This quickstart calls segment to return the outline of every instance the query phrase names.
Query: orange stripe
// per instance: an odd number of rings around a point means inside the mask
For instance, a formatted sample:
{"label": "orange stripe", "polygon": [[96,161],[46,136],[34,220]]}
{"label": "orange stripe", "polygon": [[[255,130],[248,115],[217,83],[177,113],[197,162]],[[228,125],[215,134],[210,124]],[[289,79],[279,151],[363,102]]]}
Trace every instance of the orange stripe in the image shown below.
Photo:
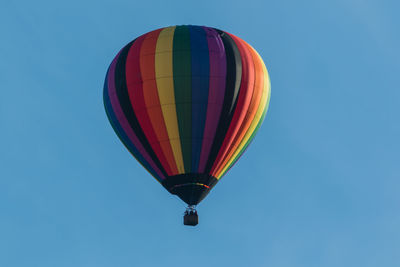
{"label": "orange stripe", "polygon": [[217,177],[223,169],[225,165],[229,162],[232,156],[235,152],[239,146],[255,117],[257,111],[260,104],[263,88],[263,71],[262,64],[259,59],[257,55],[245,41],[238,39],[247,49],[251,54],[254,65],[255,78],[253,94],[248,110],[241,126],[234,140],[229,149],[229,151],[222,163],[216,172]]}
{"label": "orange stripe", "polygon": [[254,66],[251,53],[245,45],[240,41],[241,39],[231,34],[229,34],[235,42],[239,50],[241,56],[243,69],[242,76],[241,87],[239,91],[239,96],[237,104],[236,109],[226,136],[222,146],[212,169],[211,174],[215,177],[216,170],[220,168],[222,163],[224,160],[229,148],[232,144],[239,131],[242,124],[245,118],[247,110],[249,109],[253,92],[255,79]]}
{"label": "orange stripe", "polygon": [[158,36],[162,29],[157,30],[146,34],[145,40],[143,42],[140,53],[140,65],[143,82],[144,99],[148,114],[152,125],[157,137],[157,141],[159,142],[163,152],[171,169],[172,173],[167,175],[173,175],[178,174],[178,171],[167,132],[161,107],[158,93],[155,75],[155,53]]}
{"label": "orange stripe", "polygon": [[219,179],[232,167],[241,156],[247,148],[251,141],[254,137],[262,123],[267,111],[270,97],[271,87],[268,72],[262,59],[260,55],[252,47],[251,49],[257,56],[258,60],[260,63],[263,71],[262,76],[263,74],[263,85],[260,103],[259,105],[254,119],[241,142],[239,146],[230,160],[222,171],[216,178]]}

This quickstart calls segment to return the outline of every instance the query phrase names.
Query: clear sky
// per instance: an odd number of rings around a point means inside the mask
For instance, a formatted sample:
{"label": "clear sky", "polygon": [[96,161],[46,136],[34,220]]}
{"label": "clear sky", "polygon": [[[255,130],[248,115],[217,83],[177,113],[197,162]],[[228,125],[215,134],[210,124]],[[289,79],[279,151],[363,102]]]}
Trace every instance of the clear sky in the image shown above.
{"label": "clear sky", "polygon": [[[298,1],[294,0],[254,1],[217,0],[187,1],[116,0],[112,1],[2,1],[0,11],[0,84],[0,267],[94,267],[189,266],[354,267],[400,266],[400,66],[399,1],[372,0]],[[267,118],[252,145],[240,161],[221,181],[199,206],[200,224],[195,228],[182,226],[183,202],[168,193],[133,159],[117,138],[107,120],[102,103],[102,88],[107,67],[120,48],[137,36],[157,28],[177,24],[205,25],[222,29],[237,35],[251,44],[263,58],[271,75],[272,93]]]}

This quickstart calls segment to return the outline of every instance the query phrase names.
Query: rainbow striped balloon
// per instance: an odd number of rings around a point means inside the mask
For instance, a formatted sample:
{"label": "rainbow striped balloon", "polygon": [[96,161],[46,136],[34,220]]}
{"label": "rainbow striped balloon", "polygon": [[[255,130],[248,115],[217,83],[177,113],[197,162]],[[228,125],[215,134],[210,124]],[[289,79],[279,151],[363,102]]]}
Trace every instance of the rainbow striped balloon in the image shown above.
{"label": "rainbow striped balloon", "polygon": [[190,205],[197,205],[244,152],[262,123],[266,113],[270,97],[270,82],[267,70],[260,56],[251,46],[241,39],[229,33],[213,28],[189,25],[191,26],[175,26],[158,29],[142,35],[124,47],[113,60],[108,70],[104,87],[104,103],[108,118],[119,138],[132,154],[170,193],[175,194]]}

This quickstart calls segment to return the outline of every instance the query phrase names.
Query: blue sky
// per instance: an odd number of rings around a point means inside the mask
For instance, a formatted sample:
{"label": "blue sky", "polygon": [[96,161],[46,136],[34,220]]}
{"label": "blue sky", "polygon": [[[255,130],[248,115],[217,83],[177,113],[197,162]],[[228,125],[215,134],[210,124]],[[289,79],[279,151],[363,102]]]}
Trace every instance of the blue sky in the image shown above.
{"label": "blue sky", "polygon": [[[271,266],[275,267],[400,266],[400,122],[400,74],[399,1],[342,0],[332,1],[226,1],[26,1],[2,1],[0,12],[0,80],[1,84],[0,115],[0,267],[35,267],[184,266],[189,262],[193,266]],[[177,24],[195,24],[220,28],[239,36],[251,44],[263,57],[271,76],[272,94],[268,115],[256,139],[237,165],[229,172],[199,206],[200,224],[194,228],[182,226],[183,202],[168,194],[130,155],[117,138],[107,120],[102,103],[102,87],[107,66],[120,48],[139,35],[157,28]]]}

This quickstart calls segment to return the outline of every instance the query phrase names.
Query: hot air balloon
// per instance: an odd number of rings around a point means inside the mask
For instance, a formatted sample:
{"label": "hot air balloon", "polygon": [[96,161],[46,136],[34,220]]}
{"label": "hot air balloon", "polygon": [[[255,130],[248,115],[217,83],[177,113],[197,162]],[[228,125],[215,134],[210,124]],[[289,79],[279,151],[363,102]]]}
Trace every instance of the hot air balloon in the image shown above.
{"label": "hot air balloon", "polygon": [[118,137],[130,152],[153,177],[172,194],[179,196],[188,206],[184,218],[184,225],[196,225],[198,221],[196,207],[239,158],[248,146],[262,123],[268,107],[270,96],[270,82],[267,70],[259,54],[248,44],[237,36],[218,29],[202,26],[183,25],[167,27],[148,32],[127,44],[115,57],[107,71],[104,88],[104,105],[109,120]]}

